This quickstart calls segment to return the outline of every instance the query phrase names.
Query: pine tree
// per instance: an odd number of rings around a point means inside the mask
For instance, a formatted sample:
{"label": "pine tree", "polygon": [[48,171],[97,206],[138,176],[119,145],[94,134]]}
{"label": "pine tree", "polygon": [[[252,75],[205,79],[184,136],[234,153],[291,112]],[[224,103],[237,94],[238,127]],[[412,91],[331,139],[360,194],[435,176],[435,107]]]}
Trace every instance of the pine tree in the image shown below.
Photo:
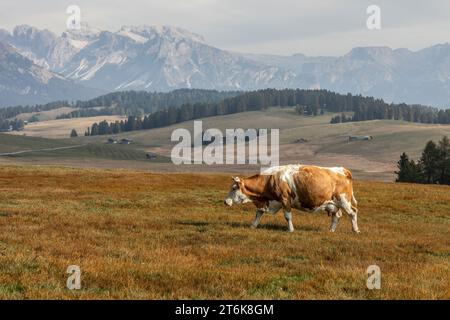
{"label": "pine tree", "polygon": [[97,123],[94,123],[92,126],[90,135],[93,136],[97,135],[99,134],[98,125]]}
{"label": "pine tree", "polygon": [[421,174],[419,166],[412,160],[410,160],[407,154],[403,153],[400,158],[400,159],[397,164],[399,171],[396,171],[397,177],[396,182],[408,182],[417,183],[422,182]]}
{"label": "pine tree", "polygon": [[439,156],[439,160],[437,165],[439,173],[439,182],[442,184],[446,184],[450,185],[450,141],[448,137],[444,136],[440,142],[439,140],[438,148]]}
{"label": "pine tree", "polygon": [[422,153],[421,158],[419,162],[421,169],[424,175],[425,183],[434,183],[439,180],[438,169],[440,154],[439,150],[436,145],[433,141],[429,141],[426,146]]}
{"label": "pine tree", "polygon": [[71,138],[78,137],[77,131],[74,129],[73,128],[70,134],[70,136]]}

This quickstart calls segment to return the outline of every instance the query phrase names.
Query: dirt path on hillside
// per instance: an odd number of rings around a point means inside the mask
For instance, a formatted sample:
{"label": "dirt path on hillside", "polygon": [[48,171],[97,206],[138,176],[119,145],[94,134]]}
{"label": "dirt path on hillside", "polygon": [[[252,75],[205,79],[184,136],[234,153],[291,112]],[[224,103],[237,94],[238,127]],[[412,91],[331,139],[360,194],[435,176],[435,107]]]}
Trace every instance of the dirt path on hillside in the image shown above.
{"label": "dirt path on hillside", "polygon": [[4,153],[0,153],[0,156],[7,156],[23,154],[28,153],[37,152],[48,151],[52,151],[68,149],[72,149],[82,147],[87,145],[85,144],[80,145],[68,146],[63,147],[59,147],[40,149],[35,149],[25,150],[13,152]]}

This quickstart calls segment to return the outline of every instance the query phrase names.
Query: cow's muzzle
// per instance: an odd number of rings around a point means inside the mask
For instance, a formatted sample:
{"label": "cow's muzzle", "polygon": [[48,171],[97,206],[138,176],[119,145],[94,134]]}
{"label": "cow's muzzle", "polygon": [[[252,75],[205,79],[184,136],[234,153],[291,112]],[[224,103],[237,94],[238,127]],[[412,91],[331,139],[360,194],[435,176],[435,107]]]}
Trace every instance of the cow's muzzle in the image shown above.
{"label": "cow's muzzle", "polygon": [[233,203],[232,199],[228,198],[224,200],[224,204],[231,207]]}

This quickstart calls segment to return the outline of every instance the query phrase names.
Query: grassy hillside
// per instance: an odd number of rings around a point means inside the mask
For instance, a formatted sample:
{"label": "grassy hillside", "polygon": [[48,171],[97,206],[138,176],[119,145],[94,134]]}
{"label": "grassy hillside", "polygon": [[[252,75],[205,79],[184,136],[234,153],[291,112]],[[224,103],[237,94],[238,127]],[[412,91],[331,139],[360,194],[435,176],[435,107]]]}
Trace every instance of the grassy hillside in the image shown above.
{"label": "grassy hillside", "polygon": [[[48,160],[54,162],[69,160],[90,160],[94,161],[111,160],[140,161],[146,161],[146,152],[131,145],[108,145],[104,143],[84,143],[77,139],[50,139],[4,134],[0,134],[0,155],[3,160],[8,160],[11,162],[16,162],[22,160],[36,162]],[[159,155],[156,159],[152,159],[151,163],[166,163],[170,160],[165,157]]]}
{"label": "grassy hillside", "polygon": [[[359,223],[362,234],[352,234],[349,219],[343,216],[335,234],[328,233],[329,216],[294,212],[295,233],[290,234],[285,231],[285,221],[282,215],[264,216],[258,230],[249,229],[255,210],[249,205],[227,208],[222,203],[229,186],[229,176],[200,174],[156,174],[128,171],[95,170],[25,167],[0,167],[0,294],[0,299],[118,299],[181,299],[234,298],[243,299],[449,299],[450,248],[450,187],[440,186],[356,182],[355,190],[360,206]],[[366,288],[366,268],[375,263],[382,271],[382,289],[371,291]],[[81,291],[66,290],[67,267],[74,264],[81,267]]]}
{"label": "grassy hillside", "polygon": [[[222,116],[211,117],[198,119],[203,121],[203,128],[217,128],[224,132],[228,128],[278,128],[282,132],[293,128],[297,128],[328,124],[332,117],[332,113],[321,116],[313,117],[301,117],[291,108],[272,108],[265,111],[257,111],[240,113]],[[193,121],[188,121],[166,127],[154,129],[129,132],[123,133],[117,136],[124,136],[132,138],[138,143],[144,146],[164,146],[171,144],[170,139],[171,133],[177,128],[185,128],[193,132]],[[90,137],[87,139],[104,140],[104,137]]]}
{"label": "grassy hillside", "polygon": [[60,159],[95,158],[99,160],[104,159],[127,160],[136,160],[141,161],[145,160],[146,153],[142,151],[131,148],[127,148],[127,146],[113,145],[89,144],[85,145],[80,145],[79,147],[50,150],[46,150],[30,153],[23,153],[12,156],[16,158],[47,158]]}
{"label": "grassy hillside", "polygon": [[[249,112],[203,119],[203,129],[212,128],[220,128],[224,133],[226,128],[280,128],[280,162],[285,163],[300,163],[317,164],[327,166],[346,166],[353,170],[359,177],[373,179],[393,180],[397,162],[401,153],[406,151],[412,158],[418,158],[428,140],[440,140],[444,134],[450,136],[450,126],[418,124],[400,121],[377,120],[373,121],[338,124],[329,124],[332,114],[314,117],[300,117],[292,108],[272,108],[263,112]],[[191,121],[163,128],[124,133],[118,136],[133,138],[139,147],[168,156],[174,143],[170,142],[171,133],[177,128],[185,128],[193,132],[193,122]],[[348,135],[371,135],[375,138],[370,141],[348,141]],[[106,137],[88,137],[87,141],[102,141]],[[309,142],[303,143],[294,143],[299,139],[303,138]]]}
{"label": "grassy hillside", "polygon": [[[397,162],[401,153],[406,152],[413,158],[418,158],[428,140],[440,140],[443,135],[450,135],[450,125],[432,125],[395,121],[382,120],[337,124],[329,124],[333,113],[315,117],[301,117],[291,108],[271,108],[265,111],[248,112],[202,119],[204,128],[220,128],[224,133],[226,128],[280,128],[280,163],[302,163],[329,166],[345,166],[353,170],[358,178],[393,181]],[[170,141],[171,134],[177,128],[185,128],[193,132],[193,120],[171,126],[156,129],[128,132],[115,135],[119,138],[132,138],[135,142],[126,148],[139,152],[153,152],[169,158],[174,143]],[[85,128],[94,122],[102,121],[105,117],[47,121],[28,125],[25,131],[26,135],[39,136],[50,138],[67,137],[72,127],[80,128],[79,134],[83,134]],[[108,136],[82,137],[69,140],[75,144],[93,144],[103,148]],[[163,170],[168,171],[191,170],[216,171],[229,171],[234,169],[229,167],[217,168],[203,167],[173,166],[167,165]],[[348,141],[348,135],[372,135],[374,139],[370,141]],[[64,154],[73,155],[73,153],[66,150],[61,156],[53,159],[51,163],[58,163]],[[149,165],[144,168],[158,171],[162,168]],[[135,163],[128,163],[125,167],[137,167]],[[300,139],[307,139],[306,143],[295,143]],[[99,162],[90,165],[104,165]],[[43,162],[43,156],[37,160]],[[44,161],[50,162],[50,157]],[[132,160],[135,156],[127,157]],[[91,151],[90,155],[95,156]]]}
{"label": "grassy hillside", "polygon": [[[413,156],[417,156],[423,148],[427,141],[431,139],[438,140],[444,135],[450,135],[450,125],[433,125],[412,123],[400,121],[379,120],[338,124],[329,124],[332,114],[314,117],[300,117],[292,108],[272,108],[266,111],[248,112],[230,115],[206,118],[202,119],[204,129],[211,128],[217,128],[225,132],[225,128],[275,128],[280,129],[280,144],[289,145],[293,148],[309,149],[317,153],[337,153],[353,155],[359,155],[382,160],[392,160],[393,155],[397,158],[399,150],[408,152]],[[118,136],[133,138],[137,143],[143,146],[156,146],[161,147],[174,145],[170,141],[171,133],[177,128],[186,128],[192,132],[194,122],[190,121],[163,128],[122,133]],[[358,141],[348,142],[348,135],[373,135],[374,141]],[[296,139],[305,138],[310,142],[304,144],[295,144]],[[87,138],[96,141],[106,140],[104,136]]]}
{"label": "grassy hillside", "polygon": [[66,140],[62,140],[48,139],[35,137],[31,137],[15,135],[0,133],[0,153],[4,153],[20,151],[25,150],[34,150],[48,148],[65,147],[74,144],[70,141]]}

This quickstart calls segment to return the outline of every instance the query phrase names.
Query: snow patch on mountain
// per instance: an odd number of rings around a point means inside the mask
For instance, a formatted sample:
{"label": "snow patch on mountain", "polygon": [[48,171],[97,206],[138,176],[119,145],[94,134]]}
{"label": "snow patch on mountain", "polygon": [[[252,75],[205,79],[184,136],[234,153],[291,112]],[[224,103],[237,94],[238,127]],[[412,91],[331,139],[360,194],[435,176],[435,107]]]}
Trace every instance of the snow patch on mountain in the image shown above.
{"label": "snow patch on mountain", "polygon": [[131,32],[133,31],[123,30],[123,29],[119,31],[118,34],[131,39],[134,40],[134,41],[142,44],[148,41],[149,39],[138,34]]}

